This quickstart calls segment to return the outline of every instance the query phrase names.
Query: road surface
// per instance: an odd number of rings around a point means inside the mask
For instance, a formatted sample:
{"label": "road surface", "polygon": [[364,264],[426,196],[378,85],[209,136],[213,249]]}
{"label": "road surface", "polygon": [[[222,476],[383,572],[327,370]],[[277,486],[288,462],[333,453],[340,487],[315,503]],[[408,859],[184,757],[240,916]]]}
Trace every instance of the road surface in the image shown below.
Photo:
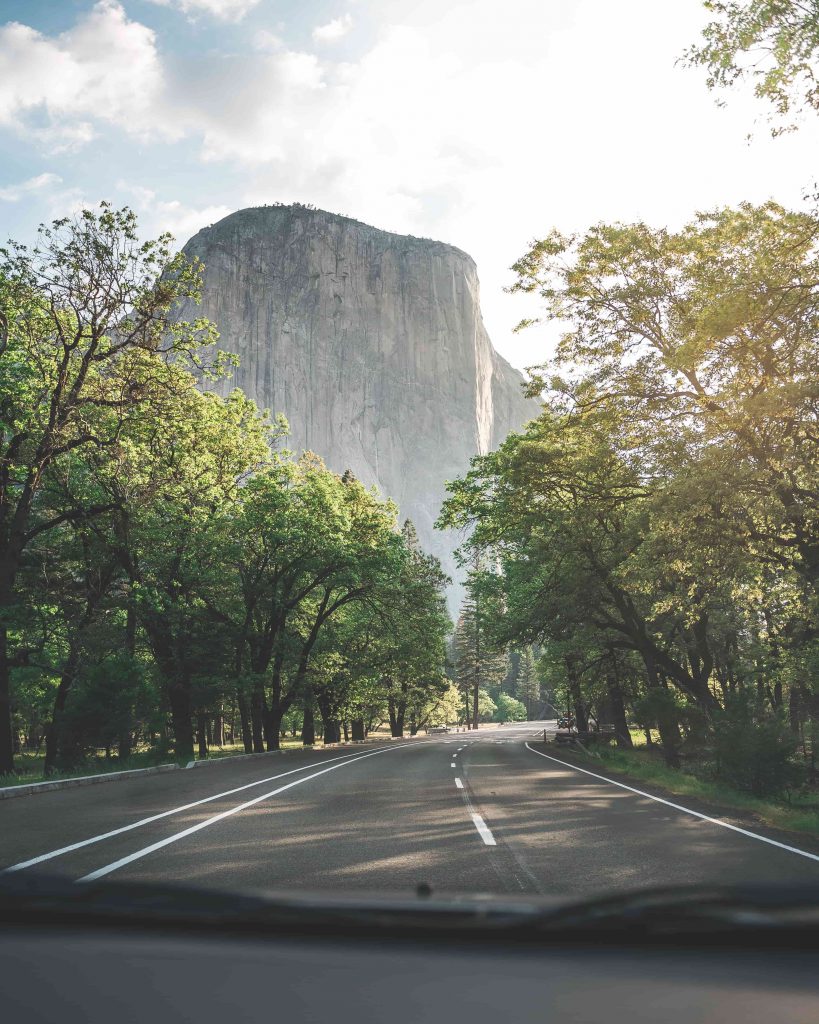
{"label": "road surface", "polygon": [[0,868],[64,876],[79,881],[102,878],[159,883],[186,883],[236,891],[317,890],[411,893],[424,882],[437,893],[540,894],[557,897],[583,897],[650,886],[750,882],[819,882],[819,843],[728,819],[706,820],[716,812],[686,798],[652,799],[650,784],[624,786],[622,778],[538,741],[555,723],[525,724],[402,742],[335,748],[209,764],[193,769],[0,801]]}

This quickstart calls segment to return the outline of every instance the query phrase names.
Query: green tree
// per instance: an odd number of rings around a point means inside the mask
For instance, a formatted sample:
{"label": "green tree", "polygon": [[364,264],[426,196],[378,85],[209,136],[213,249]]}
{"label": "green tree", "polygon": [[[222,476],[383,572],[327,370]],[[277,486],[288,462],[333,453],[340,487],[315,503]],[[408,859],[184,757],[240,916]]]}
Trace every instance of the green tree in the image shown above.
{"label": "green tree", "polygon": [[104,203],[98,212],[83,210],[74,220],[63,219],[40,229],[38,245],[32,249],[13,243],[0,251],[0,600],[0,774],[13,771],[10,690],[12,668],[26,663],[28,652],[9,639],[22,613],[18,579],[25,551],[35,538],[71,519],[88,518],[104,510],[79,494],[75,504],[56,508],[41,498],[50,476],[91,452],[100,452],[116,444],[127,419],[150,405],[158,374],[144,374],[146,363],[160,368],[168,356],[181,361],[214,337],[208,324],[177,322],[172,311],[181,298],[198,298],[198,267],[171,253],[169,235],[145,244],[138,241],[135,216],[128,210],[114,211]]}
{"label": "green tree", "polygon": [[716,17],[703,28],[703,42],[688,49],[684,59],[689,65],[706,67],[708,74],[707,82],[710,89],[726,88],[744,80],[752,81],[755,95],[769,104],[771,129],[775,135],[793,128],[795,117],[801,110],[819,110],[819,9],[813,0],[706,0],[704,7]]}
{"label": "green tree", "polygon": [[521,701],[516,699],[505,693],[502,693],[497,696],[496,703],[497,709],[494,716],[495,721],[503,723],[514,721],[523,721],[530,717],[525,706]]}
{"label": "green tree", "polygon": [[487,571],[480,549],[476,545],[471,547],[471,568],[466,587],[467,595],[462,604],[455,631],[453,644],[456,678],[464,700],[464,720],[477,730],[480,715],[479,702],[481,689],[499,688],[507,673],[507,659],[503,647],[497,644],[492,631],[498,612],[486,583],[492,576]]}
{"label": "green tree", "polygon": [[226,517],[236,517],[236,507],[250,485],[249,477],[268,463],[270,428],[240,391],[234,391],[226,400],[199,390],[192,375],[178,367],[161,406],[123,435],[115,456],[100,462],[97,468],[99,484],[109,495],[116,523],[110,532],[94,524],[102,542],[109,543],[128,581],[135,613],[146,634],[172,718],[177,758],[193,757],[193,715],[197,705],[213,693],[210,680],[215,670],[229,671],[230,634],[219,634],[207,606],[207,596],[225,583],[224,549],[216,542]]}
{"label": "green tree", "polygon": [[[567,323],[555,360],[536,376],[533,388],[543,388],[557,407],[568,411],[606,407],[617,411],[624,442],[644,466],[663,472],[696,459],[708,477],[708,485],[723,504],[730,528],[772,560],[785,561],[815,590],[819,577],[819,453],[813,425],[819,376],[815,339],[819,336],[819,305],[816,300],[819,271],[819,219],[768,203],[704,213],[677,233],[650,229],[646,224],[598,226],[579,239],[550,234],[515,265],[518,278],[513,290],[538,293],[547,301],[547,316]],[[561,371],[570,364],[577,368],[571,376]]]}
{"label": "green tree", "polygon": [[533,710],[535,703],[539,701],[541,688],[539,679],[537,675],[535,661],[531,646],[526,645],[520,654],[517,682],[517,695],[522,700],[526,713],[526,717],[530,719],[533,717]]}

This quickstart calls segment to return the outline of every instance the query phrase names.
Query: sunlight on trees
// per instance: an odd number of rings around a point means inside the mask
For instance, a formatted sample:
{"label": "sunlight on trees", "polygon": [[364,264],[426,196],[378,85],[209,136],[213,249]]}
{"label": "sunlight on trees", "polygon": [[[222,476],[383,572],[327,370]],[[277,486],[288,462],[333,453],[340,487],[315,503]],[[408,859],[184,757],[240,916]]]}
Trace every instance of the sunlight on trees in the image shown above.
{"label": "sunlight on trees", "polygon": [[223,399],[198,387],[203,377],[218,377],[232,361],[217,349],[213,324],[179,322],[172,313],[180,299],[198,299],[200,267],[170,252],[170,238],[140,244],[133,213],[104,206],[43,228],[36,249],[12,245],[0,253],[2,456],[0,460],[0,774],[12,772],[20,745],[45,752],[45,773],[76,768],[101,748],[125,761],[138,749],[183,760],[239,734],[250,751],[275,750],[297,707],[306,729],[317,709],[329,743],[351,730],[357,739],[388,718],[396,736],[429,720],[446,694],[444,576],[436,560],[420,551],[410,523],[399,531],[395,509],[349,475],[337,476],[310,452],[296,462],[280,447],[288,426],[281,417],[269,421],[238,389]]}

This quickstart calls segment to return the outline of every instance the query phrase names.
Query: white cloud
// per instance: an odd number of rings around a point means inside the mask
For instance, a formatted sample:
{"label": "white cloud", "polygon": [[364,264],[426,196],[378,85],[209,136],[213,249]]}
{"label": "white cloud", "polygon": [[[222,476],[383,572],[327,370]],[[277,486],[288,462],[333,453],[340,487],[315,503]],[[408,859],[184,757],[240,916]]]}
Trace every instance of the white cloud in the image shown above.
{"label": "white cloud", "polygon": [[154,235],[169,231],[181,245],[202,228],[216,222],[233,211],[230,207],[222,205],[210,205],[199,208],[187,205],[179,200],[160,200],[154,190],[138,185],[122,181],[116,183],[119,191],[131,197],[131,205],[139,215],[141,232],[145,235]]}
{"label": "white cloud", "polygon": [[277,35],[267,30],[258,30],[253,37],[253,43],[254,49],[260,52],[265,52],[274,53],[285,49],[284,41]]}
{"label": "white cloud", "polygon": [[315,27],[312,33],[312,37],[314,41],[324,43],[333,42],[343,37],[351,30],[353,22],[352,17],[349,13],[345,14],[323,25]]}
{"label": "white cloud", "polygon": [[9,202],[16,202],[25,196],[34,192],[39,192],[59,184],[62,180],[57,174],[46,172],[17,184],[0,188],[0,199]]}
{"label": "white cloud", "polygon": [[100,0],[68,31],[50,38],[21,23],[12,22],[0,27],[0,125],[26,130],[51,146],[76,148],[93,137],[92,121],[99,120],[117,123],[133,134],[148,135],[157,131],[156,110],[163,88],[163,73],[152,30],[128,18],[117,0]]}
{"label": "white cloud", "polygon": [[[390,229],[451,240],[475,256],[482,276],[485,315],[494,340],[518,365],[537,361],[542,344],[535,333],[512,337],[511,326],[526,313],[522,299],[502,293],[512,274],[507,269],[537,235],[553,225],[576,231],[598,220],[646,218],[656,223],[678,223],[698,208],[769,196],[798,203],[802,185],[811,184],[819,121],[796,136],[744,144],[756,107],[732,100],[727,110],[718,110],[697,74],[674,66],[676,58],[702,25],[699,4],[658,5],[655,0],[554,0],[506,0],[501,27],[496,0],[360,0],[354,11],[372,43],[354,59],[335,61],[317,46],[316,53],[295,51],[270,31],[249,32],[244,52],[209,51],[207,55],[160,57],[152,31],[127,18],[119,2],[104,0],[63,35],[47,37],[21,25],[0,27],[0,123],[27,129],[51,145],[80,146],[106,121],[139,138],[185,140],[174,152],[200,200],[159,200],[158,194],[179,194],[160,177],[145,180],[155,191],[134,198],[152,233],[167,227],[181,238],[238,206],[277,200],[310,202]],[[228,190],[211,206],[215,162]]]}
{"label": "white cloud", "polygon": [[253,8],[258,4],[260,0],[150,0],[157,5],[174,7],[183,13],[193,15],[204,13],[226,21],[239,21]]}

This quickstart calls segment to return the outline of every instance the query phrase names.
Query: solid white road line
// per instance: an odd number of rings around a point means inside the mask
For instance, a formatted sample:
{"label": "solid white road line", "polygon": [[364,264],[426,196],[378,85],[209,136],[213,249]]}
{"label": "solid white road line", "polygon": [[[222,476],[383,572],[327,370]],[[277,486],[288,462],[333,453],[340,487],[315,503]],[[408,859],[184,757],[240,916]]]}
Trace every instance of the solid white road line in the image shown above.
{"label": "solid white road line", "polygon": [[463,789],[463,784],[460,778],[456,776],[455,781],[456,788],[461,789]]}
{"label": "solid white road line", "polygon": [[[18,863],[1,870],[0,874],[15,872],[116,836],[150,823],[196,807],[293,774],[313,768],[318,764],[347,760],[361,755],[355,754],[347,754],[302,766],[283,773],[268,777],[185,804],[115,829]],[[398,749],[398,747],[384,747],[377,750]]]}
{"label": "solid white road line", "polygon": [[148,846],[86,875],[77,880],[79,883],[89,882],[105,876],[122,867],[214,824],[259,803],[329,772],[389,750],[408,749],[404,747],[384,747],[372,752],[354,757],[341,764],[336,764],[307,776],[303,777],[211,817],[191,827]]}
{"label": "solid white road line", "polygon": [[471,815],[473,822],[485,845],[490,846],[495,846],[496,842],[492,833],[479,814],[472,812]]}
{"label": "solid white road line", "polygon": [[571,769],[593,777],[630,792],[636,794],[713,824],[819,863],[819,855],[814,854],[782,843],[696,811],[624,784],[609,778],[587,770],[536,750],[527,743],[524,745],[532,752]]}

